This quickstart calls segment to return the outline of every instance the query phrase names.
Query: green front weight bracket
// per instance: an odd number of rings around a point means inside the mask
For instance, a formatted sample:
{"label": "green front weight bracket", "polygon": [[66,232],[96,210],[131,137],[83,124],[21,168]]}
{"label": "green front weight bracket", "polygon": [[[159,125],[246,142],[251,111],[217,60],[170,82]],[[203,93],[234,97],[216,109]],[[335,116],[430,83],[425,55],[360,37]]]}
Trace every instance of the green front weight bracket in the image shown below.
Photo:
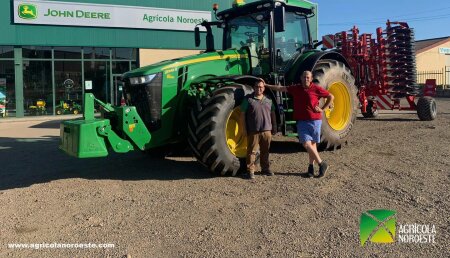
{"label": "green front weight bracket", "polygon": [[[108,156],[108,144],[114,152],[125,153],[132,150],[136,147],[141,150],[145,150],[145,145],[150,142],[151,136],[142,120],[133,106],[113,107],[109,104],[106,104],[96,99],[93,94],[85,93],[84,112],[84,119],[72,120],[62,122],[60,132],[61,139],[60,148],[68,154],[79,158],[100,157]],[[99,118],[94,118],[94,102],[98,103],[103,107],[105,111],[111,113],[118,118],[117,123],[113,129],[109,119]]]}
{"label": "green front weight bracket", "polygon": [[130,142],[121,138],[112,130],[111,125],[106,125],[108,126],[98,127],[97,130],[98,134],[102,136],[106,137],[112,148],[115,152],[121,153],[125,153],[131,150],[133,150],[133,147]]}
{"label": "green front weight bracket", "polygon": [[145,150],[145,146],[150,142],[151,135],[140,116],[139,116],[135,107],[133,106],[122,106],[118,107],[115,107],[115,112],[118,118],[118,122],[117,131],[123,132],[127,137],[137,148],[141,150]]}

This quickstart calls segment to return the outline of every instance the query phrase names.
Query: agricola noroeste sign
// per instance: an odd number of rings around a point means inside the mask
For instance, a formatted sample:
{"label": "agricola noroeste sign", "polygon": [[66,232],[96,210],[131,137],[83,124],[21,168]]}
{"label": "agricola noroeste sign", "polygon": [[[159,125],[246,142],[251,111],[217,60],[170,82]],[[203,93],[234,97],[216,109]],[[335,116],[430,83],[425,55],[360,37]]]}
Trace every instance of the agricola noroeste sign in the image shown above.
{"label": "agricola noroeste sign", "polygon": [[51,25],[74,26],[135,28],[146,29],[181,30],[192,31],[196,24],[200,23],[204,20],[211,20],[211,11],[183,10],[133,6],[112,5],[80,3],[52,1],[38,1],[32,0],[28,1],[14,0],[14,23],[19,24],[34,24]]}

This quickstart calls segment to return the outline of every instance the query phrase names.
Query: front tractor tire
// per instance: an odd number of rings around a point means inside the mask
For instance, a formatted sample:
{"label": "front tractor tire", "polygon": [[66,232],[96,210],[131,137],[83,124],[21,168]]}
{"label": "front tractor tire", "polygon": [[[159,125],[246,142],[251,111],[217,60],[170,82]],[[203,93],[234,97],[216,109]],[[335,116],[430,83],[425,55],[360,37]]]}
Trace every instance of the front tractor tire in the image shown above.
{"label": "front tractor tire", "polygon": [[244,167],[245,163],[247,140],[246,136],[242,132],[242,125],[239,118],[241,113],[239,106],[246,95],[253,92],[251,87],[244,85],[233,85],[216,90],[213,95],[201,103],[199,99],[190,112],[190,116],[188,122],[188,142],[192,150],[198,161],[209,169],[215,175],[227,176],[228,175],[235,176],[240,169]]}
{"label": "front tractor tire", "polygon": [[[334,150],[338,148],[347,141],[357,116],[358,99],[357,98],[357,89],[355,85],[355,80],[349,68],[344,63],[334,60],[320,60],[314,68],[313,73],[314,80],[321,86],[330,92],[334,96],[334,100],[329,109],[325,110],[322,120],[321,142],[319,146],[322,149],[329,149]],[[322,106],[324,101],[322,98],[321,102]]]}

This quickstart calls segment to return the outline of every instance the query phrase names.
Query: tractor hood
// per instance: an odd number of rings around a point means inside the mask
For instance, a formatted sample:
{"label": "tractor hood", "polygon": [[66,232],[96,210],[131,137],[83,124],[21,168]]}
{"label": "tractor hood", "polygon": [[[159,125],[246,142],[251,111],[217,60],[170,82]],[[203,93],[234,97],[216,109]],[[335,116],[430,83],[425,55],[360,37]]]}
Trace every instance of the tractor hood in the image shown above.
{"label": "tractor hood", "polygon": [[227,62],[238,59],[246,59],[249,57],[245,51],[238,51],[234,49],[228,50],[211,52],[188,56],[175,59],[167,60],[136,69],[128,72],[123,75],[124,78],[129,78],[147,75],[170,70],[177,69],[184,66],[191,65],[208,62],[212,62],[223,61]]}

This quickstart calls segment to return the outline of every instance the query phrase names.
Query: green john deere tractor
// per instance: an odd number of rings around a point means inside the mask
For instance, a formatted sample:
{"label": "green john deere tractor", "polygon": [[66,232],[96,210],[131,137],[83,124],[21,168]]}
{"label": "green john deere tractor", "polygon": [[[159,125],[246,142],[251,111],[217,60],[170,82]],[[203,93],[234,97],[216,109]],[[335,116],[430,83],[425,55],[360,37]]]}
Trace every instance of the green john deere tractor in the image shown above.
{"label": "green john deere tractor", "polygon": [[[83,120],[64,121],[61,125],[61,149],[71,155],[82,158],[107,156],[109,150],[123,153],[136,149],[144,151],[177,144],[189,145],[197,160],[216,175],[235,175],[242,166],[246,153],[246,136],[242,134],[242,126],[239,121],[240,111],[239,106],[244,97],[252,92],[252,84],[260,77],[272,84],[289,85],[299,82],[301,72],[311,70],[317,83],[331,92],[335,97],[332,107],[324,113],[321,146],[327,149],[336,149],[346,141],[356,117],[357,103],[357,90],[354,84],[354,78],[345,59],[337,52],[314,50],[320,43],[312,41],[308,19],[314,16],[315,6],[308,1],[292,0],[262,0],[246,4],[237,5],[230,9],[217,13],[217,21],[200,23],[195,29],[196,46],[200,44],[199,25],[206,28],[206,50],[200,54],[161,62],[125,73],[123,77],[126,106],[116,107],[98,100],[91,94],[85,95]],[[276,103],[278,130],[288,136],[296,136],[295,122],[292,118],[292,99],[286,94],[267,90],[266,94]],[[212,26],[223,30],[222,50],[215,50]],[[94,105],[95,101],[103,107],[102,118],[94,118]]]}

